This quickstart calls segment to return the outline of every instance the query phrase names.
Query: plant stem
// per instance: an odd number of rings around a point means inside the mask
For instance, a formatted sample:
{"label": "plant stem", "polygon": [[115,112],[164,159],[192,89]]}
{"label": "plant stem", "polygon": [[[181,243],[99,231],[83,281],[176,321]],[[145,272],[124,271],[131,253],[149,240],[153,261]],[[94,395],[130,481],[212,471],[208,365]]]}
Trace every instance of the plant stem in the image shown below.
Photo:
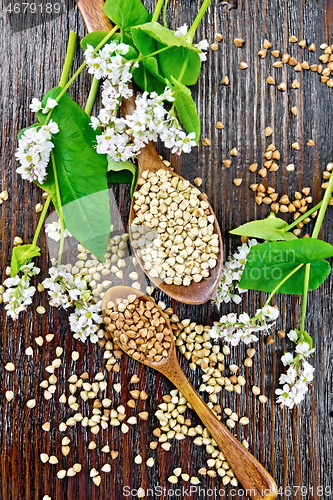
{"label": "plant stem", "polygon": [[302,307],[301,318],[300,333],[303,334],[304,332],[305,317],[306,313],[308,294],[309,280],[311,264],[307,263],[305,267],[304,285],[303,290],[303,296]]}
{"label": "plant stem", "polygon": [[66,55],[64,64],[59,84],[59,86],[63,87],[65,86],[67,82],[69,77],[69,73],[73,62],[77,37],[76,33],[72,31],[70,31],[68,42]]}
{"label": "plant stem", "polygon": [[167,28],[166,16],[167,8],[169,1],[170,0],[165,0],[164,8],[163,13],[163,23],[165,28]]}
{"label": "plant stem", "polygon": [[294,227],[300,222],[302,221],[313,213],[321,207],[322,205],[323,200],[322,200],[314,207],[313,207],[297,219],[292,223],[285,228],[284,231],[286,232],[293,228]]}
{"label": "plant stem", "polygon": [[192,43],[194,35],[209,5],[211,0],[204,0],[204,1],[195,19],[186,36],[187,42]]}
{"label": "plant stem", "polygon": [[64,222],[62,209],[62,205],[60,193],[59,184],[56,166],[54,155],[53,151],[51,151],[51,160],[53,171],[55,181],[56,193],[58,208],[60,222],[61,228],[61,238],[59,251],[58,258],[58,267],[61,263],[61,261],[63,246],[63,242]]}
{"label": "plant stem", "polygon": [[285,282],[296,272],[305,264],[303,263],[301,263],[295,268],[284,278],[278,284],[270,294],[265,304],[265,306],[267,306],[275,293],[282,285]]}
{"label": "plant stem", "polygon": [[58,266],[62,265],[61,264],[61,261],[63,252],[64,242],[64,233],[65,229],[64,225],[61,225],[61,235],[59,248],[58,257]]}
{"label": "plant stem", "polygon": [[333,188],[333,174],[331,174],[331,176],[323,198],[321,207],[318,215],[312,235],[312,238],[317,238],[322,224],[327,207],[332,194]]}
{"label": "plant stem", "polygon": [[165,47],[154,52],[146,55],[139,55],[135,62],[139,62],[149,57],[156,55],[169,49],[175,47],[169,46],[165,46]]}
{"label": "plant stem", "polygon": [[164,0],[158,0],[156,5],[152,20],[154,22],[156,22],[158,19],[164,3]]}
{"label": "plant stem", "polygon": [[90,116],[96,97],[97,92],[99,87],[100,81],[94,76],[91,86],[86,104],[84,110],[87,115]]}
{"label": "plant stem", "polygon": [[[65,94],[68,89],[78,76],[85,67],[88,64],[85,62],[81,64],[81,65],[71,78],[63,88],[59,94],[56,98],[57,103],[60,101],[61,97]],[[96,53],[108,40],[114,33],[118,30],[119,26],[115,26],[104,38],[96,47],[92,53]],[[45,123],[46,124],[48,123],[51,117],[53,109],[51,109],[48,114]]]}
{"label": "plant stem", "polygon": [[[333,188],[333,175],[331,175],[325,194],[321,203],[319,204],[321,205],[320,209],[315,225],[311,238],[317,239],[325,214],[332,192]],[[302,335],[304,332],[305,318],[307,305],[308,293],[309,282],[310,270],[311,264],[306,264],[303,293],[303,298],[301,318],[301,322],[300,331]]]}
{"label": "plant stem", "polygon": [[189,51],[187,51],[186,54],[186,56],[183,64],[182,67],[181,71],[178,77],[178,80],[181,84],[182,80],[182,79],[187,68],[188,64],[189,55]]}
{"label": "plant stem", "polygon": [[51,198],[51,197],[52,196],[48,195],[39,220],[34,236],[32,244],[32,247],[35,247],[39,236],[40,231],[46,215],[48,209],[50,204]]}

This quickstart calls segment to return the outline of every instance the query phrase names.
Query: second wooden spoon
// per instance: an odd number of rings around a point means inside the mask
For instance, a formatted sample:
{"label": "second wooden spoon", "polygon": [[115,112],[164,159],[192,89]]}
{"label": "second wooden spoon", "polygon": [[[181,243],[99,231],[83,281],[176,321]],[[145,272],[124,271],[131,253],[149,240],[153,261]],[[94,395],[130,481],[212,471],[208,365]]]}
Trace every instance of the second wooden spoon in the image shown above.
{"label": "second wooden spoon", "polygon": [[[276,498],[277,494],[277,487],[272,477],[267,471],[246,449],[231,433],[221,422],[208,407],[202,399],[197,393],[181,369],[176,356],[176,351],[174,342],[171,338],[171,344],[168,350],[168,356],[157,362],[145,360],[142,363],[157,370],[168,378],[181,392],[207,428],[228,462],[236,476],[246,491],[246,495],[256,500],[272,500]],[[131,295],[133,295],[145,302],[150,301],[159,309],[159,313],[164,317],[166,326],[171,332],[171,327],[168,319],[157,305],[148,296],[144,295],[139,291],[130,287],[118,286],[107,290],[103,298],[102,305],[102,312],[105,319],[108,318],[106,326],[107,331],[110,323],[110,317],[105,312],[110,306],[110,302],[115,303],[117,299],[124,299]],[[116,346],[122,348],[122,346],[119,342],[115,341]],[[112,335],[114,330],[110,329]]]}

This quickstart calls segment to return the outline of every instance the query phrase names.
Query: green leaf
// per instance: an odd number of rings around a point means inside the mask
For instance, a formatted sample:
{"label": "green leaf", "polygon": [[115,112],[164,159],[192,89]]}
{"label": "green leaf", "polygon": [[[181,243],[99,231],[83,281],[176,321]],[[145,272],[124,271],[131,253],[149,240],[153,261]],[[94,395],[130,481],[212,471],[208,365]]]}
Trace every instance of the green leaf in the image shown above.
{"label": "green leaf", "polygon": [[284,231],[289,226],[286,222],[279,218],[269,216],[269,217],[263,220],[253,221],[246,224],[242,225],[235,229],[229,232],[232,234],[257,238],[260,238],[269,241],[285,240],[287,241],[292,240],[298,238],[291,232]]}
{"label": "green leaf", "polygon": [[197,144],[200,136],[200,119],[197,112],[196,106],[193,100],[191,95],[191,91],[184,85],[171,77],[172,84],[171,86],[175,93],[175,105],[179,119],[189,134],[194,131]]}
{"label": "green leaf", "polygon": [[[161,75],[157,60],[155,57],[147,57],[150,54],[157,50],[157,45],[155,40],[145,34],[144,32],[138,31],[136,34],[137,45],[140,45],[141,54],[146,57],[139,61],[139,68],[133,68],[132,72],[134,81],[142,90],[150,92],[156,91],[158,94],[162,94],[167,84],[165,79]],[[141,42],[137,43],[139,39]]]}
{"label": "green leaf", "polygon": [[[121,33],[116,33],[105,43],[110,43],[111,40],[126,44],[130,46],[128,53],[123,56],[125,58],[129,60],[136,59],[138,56],[138,54],[134,47],[134,43],[130,34],[123,32]],[[80,43],[83,50],[86,50],[88,45],[90,45],[96,48],[109,32],[107,31],[93,31],[87,35],[82,39]]]}
{"label": "green leaf", "polygon": [[[53,149],[56,165],[65,225],[69,232],[92,253],[102,261],[108,245],[110,231],[110,217],[107,178],[107,164],[106,155],[98,155],[94,147],[96,140],[96,133],[90,125],[90,119],[82,109],[70,98],[68,94],[64,94],[59,103],[53,110],[52,119],[58,124],[59,132],[53,136],[54,149]],[[48,177],[41,187],[51,195],[54,204],[59,214],[52,166],[50,162],[47,169]],[[44,99],[52,93],[51,90]]]}
{"label": "green leaf", "polygon": [[148,57],[139,63],[139,67],[134,69],[132,73],[134,82],[143,90],[146,91],[151,92],[155,91],[159,94],[163,93],[167,84],[164,78],[159,74],[157,60],[153,57]]}
{"label": "green leaf", "polygon": [[112,20],[114,24],[118,25],[126,31],[130,31],[132,26],[140,25],[151,21],[152,17],[141,2],[140,0],[106,0],[104,7],[104,12],[107,17]]}
{"label": "green leaf", "polygon": [[26,262],[27,260],[40,255],[40,248],[31,244],[25,245],[19,245],[14,247],[13,249],[11,261],[11,277],[15,277],[18,273],[21,268]]}
{"label": "green leaf", "polygon": [[[159,62],[162,76],[169,78],[173,77],[177,80],[181,80],[186,85],[193,85],[197,82],[201,67],[201,61],[198,53],[194,50],[183,47],[177,47],[164,52],[158,55]],[[159,49],[161,46],[159,43]]]}
{"label": "green leaf", "polygon": [[[289,241],[284,241],[272,243],[265,243],[253,246],[250,251],[243,273],[240,283],[240,288],[268,292],[272,292],[281,281],[285,278],[299,265],[309,263],[311,264],[309,282],[309,288],[315,290],[322,284],[329,274],[331,269],[329,263],[323,259],[333,256],[333,246],[320,240],[308,238]],[[304,265],[285,281],[278,290],[277,293],[295,294],[302,294],[304,283],[305,265]]]}
{"label": "green leaf", "polygon": [[133,163],[129,161],[119,162],[115,161],[109,156],[107,156],[108,166],[107,168],[108,172],[108,182],[119,183],[125,182],[126,183],[131,183],[131,198],[133,195],[136,183],[138,171],[137,167]]}
{"label": "green leaf", "polygon": [[148,56],[152,53],[157,51],[157,43],[155,39],[145,32],[142,28],[142,26],[138,26],[131,29],[132,38],[135,45],[139,51],[143,56]]}
{"label": "green leaf", "polygon": [[135,45],[144,56],[169,46],[169,49],[162,52],[157,55],[161,75],[171,80],[172,75],[176,80],[180,80],[186,85],[192,85],[196,83],[201,69],[201,62],[198,49],[181,38],[175,36],[174,32],[162,26],[156,22],[152,22],[139,26],[133,27],[131,31]]}

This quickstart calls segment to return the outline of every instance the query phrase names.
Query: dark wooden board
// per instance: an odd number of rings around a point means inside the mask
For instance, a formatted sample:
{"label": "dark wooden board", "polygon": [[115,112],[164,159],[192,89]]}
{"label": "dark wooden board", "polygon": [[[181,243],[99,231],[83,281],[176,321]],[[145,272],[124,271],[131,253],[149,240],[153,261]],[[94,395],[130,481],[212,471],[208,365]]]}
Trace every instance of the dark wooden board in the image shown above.
{"label": "dark wooden board", "polygon": [[[272,140],[281,152],[280,170],[269,176],[269,182],[281,194],[290,194],[306,186],[311,187],[315,204],[321,197],[321,173],[333,157],[332,90],[320,82],[319,76],[309,71],[296,74],[291,67],[274,70],[271,57],[261,60],[256,56],[266,36],[276,48],[318,63],[321,42],[332,43],[333,7],[331,0],[305,1],[239,0],[237,8],[229,10],[225,3],[213,0],[197,36],[213,41],[215,32],[221,32],[224,38],[216,52],[210,51],[198,83],[193,92],[202,122],[202,137],[210,137],[211,148],[200,147],[187,156],[171,160],[177,172],[192,181],[198,176],[203,177],[203,188],[217,214],[222,230],[226,257],[237,246],[238,240],[229,236],[228,230],[255,217],[261,218],[269,213],[268,207],[256,206],[248,186],[256,178],[247,168],[255,160],[261,163],[266,142],[263,131],[266,126],[273,126]],[[167,488],[160,498],[168,499],[167,490],[174,488],[166,482],[173,468],[180,465],[192,475],[204,466],[207,458],[205,450],[196,446],[188,439],[181,443],[173,441],[172,452],[148,451],[156,421],[154,416],[121,439],[119,431],[110,431],[110,446],[120,451],[120,457],[112,463],[112,473],[103,475],[100,489],[89,479],[89,469],[102,463],[101,453],[87,451],[87,431],[69,432],[73,436],[72,453],[67,463],[81,462],[84,470],[74,478],[57,480],[56,467],[40,463],[39,454],[51,446],[60,456],[61,434],[57,432],[44,433],[40,426],[50,416],[50,422],[60,422],[64,411],[54,399],[45,403],[39,384],[46,374],[44,369],[54,357],[57,344],[67,346],[64,362],[59,372],[58,395],[75,367],[69,352],[77,348],[81,354],[77,369],[94,374],[104,366],[98,346],[77,344],[66,327],[66,313],[48,309],[42,318],[31,309],[16,322],[6,318],[1,305],[1,327],[0,383],[3,392],[13,388],[15,396],[11,404],[1,399],[1,499],[6,500],[41,499],[46,493],[53,499],[123,499],[123,486],[148,488],[160,485]],[[236,399],[237,408],[250,416],[250,425],[240,430],[239,438],[248,438],[251,452],[266,466],[284,492],[278,498],[315,499],[332,497],[330,493],[320,495],[321,487],[333,490],[332,377],[332,276],[318,291],[310,293],[306,326],[313,336],[316,352],[313,361],[316,368],[314,385],[301,407],[292,411],[282,411],[274,402],[274,393],[282,368],[280,360],[283,350],[291,347],[290,341],[278,339],[270,348],[260,339],[253,369],[246,371],[248,382],[258,384],[269,398],[264,407],[248,393]],[[8,189],[9,198],[1,207],[1,277],[4,281],[14,236],[19,235],[27,242],[32,240],[37,221],[34,207],[41,199],[41,191],[17,176],[14,155],[18,130],[33,123],[29,105],[32,97],[40,97],[59,81],[69,30],[75,30],[81,39],[87,32],[77,9],[71,8],[55,20],[24,31],[13,32],[3,11],[0,22],[2,65],[1,90],[1,189]],[[138,372],[149,395],[148,400],[139,404],[152,415],[171,386],[164,378],[128,359],[121,359],[121,373],[110,375],[109,382],[121,381],[126,388],[132,372]],[[170,0],[168,19],[172,29],[193,20],[200,4],[197,0]],[[277,326],[288,330],[298,325],[301,307],[299,298],[277,296],[276,301],[282,314]],[[173,307],[181,319],[188,317],[202,324],[210,324],[220,315],[211,304],[195,307],[173,303]],[[81,106],[85,104],[90,78],[85,72],[69,91]],[[279,81],[291,82],[296,77],[301,81],[301,89],[283,93],[265,83],[270,73]],[[124,220],[129,210],[129,187],[122,186],[113,188]],[[317,45],[314,54],[287,43],[291,33]],[[153,456],[157,459],[155,467],[150,469],[133,465],[133,457],[142,449],[144,457]],[[332,231],[333,215],[330,207],[320,234],[328,243],[333,243]],[[244,306],[251,312],[264,303],[264,294],[248,293]],[[35,346],[34,337],[55,332],[55,339],[41,348]],[[240,152],[229,170],[221,168],[233,146]],[[181,358],[181,364],[193,384],[198,387],[200,374],[191,372],[185,359]],[[201,487],[222,487],[217,479],[203,478]],[[38,403],[34,410],[28,410],[24,403],[36,394]],[[235,36],[246,40],[243,49],[236,48],[232,41]],[[4,371],[6,361],[13,361],[17,367],[14,373]],[[246,355],[242,346],[232,360],[239,363]],[[73,64],[78,67],[83,57],[79,46]],[[227,487],[223,498],[247,498],[240,493],[233,497]],[[27,345],[34,346],[34,357],[24,356]],[[239,71],[239,60],[247,61],[249,68],[245,71]],[[220,498],[216,492],[211,496],[181,496],[185,498]],[[221,131],[214,129],[217,120],[224,122],[225,128]],[[233,186],[233,178],[243,177],[241,187]],[[285,172],[288,162],[296,165],[295,172]],[[298,153],[290,146],[296,139],[301,144]],[[222,86],[221,78],[229,75],[230,86]],[[295,104],[299,115],[294,119],[289,110]],[[221,405],[229,405],[231,396],[224,394]],[[125,403],[128,393],[126,389],[118,400]],[[48,273],[44,256],[42,278]],[[315,143],[314,148],[305,145],[310,137]],[[42,234],[39,245],[44,248],[46,237]],[[156,2],[146,1],[150,11]],[[170,152],[159,149],[166,159]]]}

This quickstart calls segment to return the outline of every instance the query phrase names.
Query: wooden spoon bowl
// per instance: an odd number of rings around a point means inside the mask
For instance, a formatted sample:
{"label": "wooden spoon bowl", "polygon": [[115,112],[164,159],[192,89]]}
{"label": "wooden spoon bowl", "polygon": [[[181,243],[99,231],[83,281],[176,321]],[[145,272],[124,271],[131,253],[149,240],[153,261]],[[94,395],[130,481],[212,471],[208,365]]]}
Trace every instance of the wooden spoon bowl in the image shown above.
{"label": "wooden spoon bowl", "polygon": [[[201,193],[198,198],[207,202],[209,206],[210,215],[214,215],[214,233],[218,234],[219,249],[216,266],[210,270],[208,277],[204,278],[198,283],[192,281],[189,286],[169,284],[167,284],[160,278],[152,278],[145,269],[142,259],[138,256],[137,249],[132,247],[139,264],[143,271],[154,284],[156,286],[173,299],[188,304],[202,304],[208,301],[212,296],[217,288],[221,278],[223,263],[223,246],[220,228],[214,212],[207,199]],[[151,172],[155,172],[162,169],[183,180],[184,178],[165,166],[153,145],[149,142],[143,149],[138,157],[138,180],[145,169]],[[129,223],[129,232],[131,241],[133,242],[133,233],[139,226],[133,224],[136,214],[134,209],[135,199],[133,196],[130,210]],[[139,190],[141,186],[137,184],[135,190]]]}
{"label": "wooden spoon bowl", "polygon": [[[247,491],[247,495],[256,500],[272,500],[276,498],[277,494],[277,488],[273,479],[265,469],[228,430],[208,407],[192,386],[181,369],[176,356],[175,342],[171,337],[171,344],[168,350],[168,356],[157,362],[145,360],[141,362],[165,375],[181,392],[205,425],[230,465],[234,473],[242,485]],[[130,295],[134,295],[141,300],[145,302],[152,302],[159,312],[164,317],[166,327],[171,331],[171,326],[168,318],[158,306],[150,298],[139,291],[130,287],[118,286],[107,290],[103,298],[102,305],[102,309],[103,317],[110,317],[106,315],[107,304],[111,301],[115,303],[116,299],[122,299],[126,298]],[[118,347],[122,348],[121,343],[115,342]]]}

